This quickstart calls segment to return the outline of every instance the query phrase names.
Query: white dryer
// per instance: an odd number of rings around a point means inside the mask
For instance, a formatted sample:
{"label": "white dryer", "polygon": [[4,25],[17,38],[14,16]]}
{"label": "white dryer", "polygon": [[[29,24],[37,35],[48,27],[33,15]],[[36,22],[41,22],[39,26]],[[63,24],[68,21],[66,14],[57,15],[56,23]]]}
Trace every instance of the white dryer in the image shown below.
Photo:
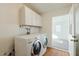
{"label": "white dryer", "polygon": [[44,48],[44,44],[42,40],[43,38],[42,39],[40,34],[36,35],[38,34],[32,34],[30,35],[19,36],[15,37],[15,55],[18,56],[37,56],[38,54],[38,56],[42,55],[46,52],[46,48]]}

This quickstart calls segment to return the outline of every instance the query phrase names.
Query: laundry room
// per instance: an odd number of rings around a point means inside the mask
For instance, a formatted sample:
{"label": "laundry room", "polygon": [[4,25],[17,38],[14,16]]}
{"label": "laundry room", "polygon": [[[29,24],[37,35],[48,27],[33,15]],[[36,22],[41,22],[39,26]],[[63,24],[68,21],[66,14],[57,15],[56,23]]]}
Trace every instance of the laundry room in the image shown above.
{"label": "laundry room", "polygon": [[[79,50],[78,45],[78,39],[75,39],[76,36],[74,36],[79,34],[78,29],[79,29],[78,27],[79,8],[79,4],[65,3],[59,3],[61,4],[57,3],[0,3],[0,56],[74,56],[79,55],[78,50]],[[76,45],[74,48],[75,43]],[[74,20],[75,18],[76,20],[76,21]],[[76,25],[76,30],[75,28]]]}
{"label": "laundry room", "polygon": [[[1,18],[0,23],[0,55],[2,56],[6,56],[10,55],[8,56],[13,55],[24,55],[25,56],[32,55],[28,53],[32,51],[27,52],[29,51],[26,51],[22,50],[21,49],[22,53],[23,51],[27,53],[25,55],[24,53],[23,54],[19,52],[20,54],[17,54],[18,51],[20,51],[21,48],[23,47],[24,50],[26,47],[24,48],[25,45],[18,48],[20,49],[18,50],[17,51],[18,44],[19,44],[19,46],[23,43],[24,44],[23,42],[17,41],[19,39],[15,39],[20,36],[25,36],[26,38],[27,39],[27,38],[30,39],[29,41],[30,41],[32,40],[29,38],[34,38],[32,39],[33,41],[35,36],[35,40],[36,38],[37,40],[36,36],[37,37],[43,36],[42,37],[44,36],[42,32],[41,31],[42,25],[41,21],[42,22],[41,16],[30,8],[28,7],[23,3],[2,3],[4,4],[0,4],[0,10],[1,8],[0,13],[1,15],[0,16],[1,16],[0,20]],[[43,47],[41,44],[42,48],[40,49],[43,49]],[[32,48],[28,46],[27,48]],[[44,52],[43,51],[40,52],[42,53],[43,52],[44,55]],[[27,16],[27,20],[25,20],[26,18]],[[27,43],[28,40],[26,40],[27,44],[28,42]],[[16,40],[17,42],[15,42]],[[17,45],[16,43],[17,43],[18,43]]]}

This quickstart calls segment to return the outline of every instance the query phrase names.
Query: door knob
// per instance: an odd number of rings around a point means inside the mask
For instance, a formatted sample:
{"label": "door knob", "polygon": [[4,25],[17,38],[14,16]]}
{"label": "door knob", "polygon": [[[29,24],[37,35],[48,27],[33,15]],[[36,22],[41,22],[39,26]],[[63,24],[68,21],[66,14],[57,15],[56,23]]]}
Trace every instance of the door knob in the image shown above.
{"label": "door knob", "polygon": [[74,38],[76,38],[76,36],[71,36]]}
{"label": "door knob", "polygon": [[75,40],[71,39],[71,41],[78,42],[78,40]]}

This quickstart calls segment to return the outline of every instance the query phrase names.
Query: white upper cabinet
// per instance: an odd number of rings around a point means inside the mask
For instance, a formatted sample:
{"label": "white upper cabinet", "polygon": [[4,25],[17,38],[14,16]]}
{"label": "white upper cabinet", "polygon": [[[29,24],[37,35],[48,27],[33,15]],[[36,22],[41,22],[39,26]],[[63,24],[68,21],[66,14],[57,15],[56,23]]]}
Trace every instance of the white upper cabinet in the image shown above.
{"label": "white upper cabinet", "polygon": [[37,26],[41,26],[41,16],[29,8],[25,6],[24,5],[21,9],[20,14],[20,25],[24,25]]}

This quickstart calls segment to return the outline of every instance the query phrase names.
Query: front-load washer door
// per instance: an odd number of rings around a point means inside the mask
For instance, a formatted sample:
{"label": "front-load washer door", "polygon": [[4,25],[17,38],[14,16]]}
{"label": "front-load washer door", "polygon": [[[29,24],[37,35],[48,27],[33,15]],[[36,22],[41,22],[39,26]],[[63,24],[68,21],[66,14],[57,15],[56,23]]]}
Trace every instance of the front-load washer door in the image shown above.
{"label": "front-load washer door", "polygon": [[34,41],[34,42],[31,49],[31,55],[33,56],[37,56],[38,55],[39,56],[41,51],[42,45],[41,47],[41,42],[38,40]]}

